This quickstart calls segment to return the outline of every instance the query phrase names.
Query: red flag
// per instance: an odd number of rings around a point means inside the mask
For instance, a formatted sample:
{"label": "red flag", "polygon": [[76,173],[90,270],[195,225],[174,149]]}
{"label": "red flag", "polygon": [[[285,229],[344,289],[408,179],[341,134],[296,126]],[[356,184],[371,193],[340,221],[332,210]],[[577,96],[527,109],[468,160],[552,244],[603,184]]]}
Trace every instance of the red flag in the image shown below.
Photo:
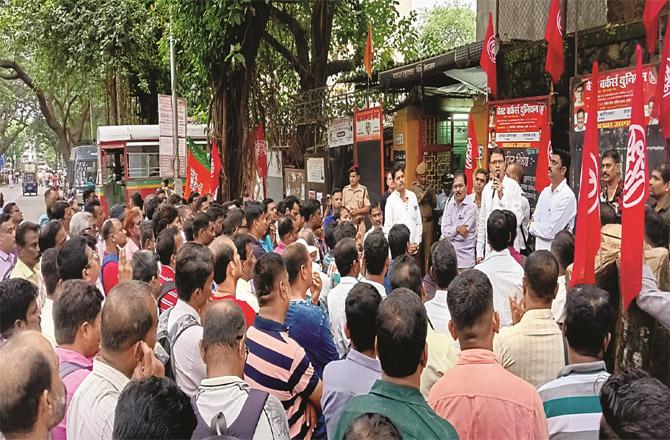
{"label": "red flag", "polygon": [[551,3],[546,27],[545,38],[548,44],[545,66],[545,71],[549,73],[554,83],[558,83],[564,71],[564,55],[562,21],[560,6],[560,0],[551,0]]}
{"label": "red flag", "polygon": [[632,103],[631,124],[629,128],[624,185],[622,217],[621,268],[625,268],[625,276],[620,276],[620,287],[624,307],[628,308],[630,304],[640,292],[642,285],[642,274],[645,218],[645,203],[648,197],[646,123],[644,112],[642,65],[642,50],[639,43],[636,48],[636,74],[634,86]]}
{"label": "red flag", "polygon": [[252,137],[254,143],[257,171],[258,176],[262,178],[266,177],[268,168],[266,150],[264,127],[263,123],[259,123],[254,129]]}
{"label": "red flag", "polygon": [[188,138],[187,178],[186,181],[186,187],[184,191],[184,197],[188,198],[192,192],[196,192],[200,194],[206,194],[210,193],[210,170],[207,166],[208,165],[206,150],[195,144]]}
{"label": "red flag", "polygon": [[600,192],[600,171],[599,162],[597,117],[598,111],[598,91],[599,85],[598,64],[593,62],[593,71],[591,80],[586,89],[591,88],[582,158],[581,175],[576,224],[575,249],[571,287],[580,284],[595,284],[594,260],[600,245],[600,236],[601,230],[599,196]]}
{"label": "red flag", "polygon": [[363,57],[364,66],[368,76],[370,79],[372,76],[372,64],[373,54],[372,37],[371,24],[368,24],[368,33],[365,46]]}
{"label": "red flag", "polygon": [[492,16],[489,11],[489,17],[487,30],[480,57],[480,66],[487,76],[488,91],[494,98],[497,94],[497,74],[496,61],[495,40],[495,36],[493,28]]}
{"label": "red flag", "polygon": [[474,125],[472,115],[470,112],[468,123],[468,134],[466,155],[465,170],[467,181],[466,194],[471,194],[473,187],[474,171],[477,167],[477,160],[479,157],[478,147]]}
{"label": "red flag", "polygon": [[[652,112],[652,116],[658,120],[661,127],[663,135],[666,139],[670,139],[670,32],[666,31],[663,42],[662,54],[659,63],[659,67],[658,71],[654,105]],[[670,14],[666,25],[666,29],[670,30]]]}
{"label": "red flag", "polygon": [[663,7],[667,0],[646,0],[642,20],[646,29],[647,45],[648,52],[651,54],[655,53],[656,45],[656,41],[658,37],[659,23],[659,16]]}
{"label": "red flag", "polygon": [[212,142],[210,174],[210,184],[211,192],[216,198],[216,196],[220,182],[220,175],[222,168],[221,158],[219,154],[218,147],[216,141]]}
{"label": "red flag", "polygon": [[[549,115],[545,115],[543,118],[543,125],[541,129],[541,137],[540,150],[538,155],[535,179],[535,187],[538,193],[551,184],[551,181],[548,175],[552,153],[551,132],[550,125],[548,122]],[[545,112],[547,111],[547,107],[545,106]]]}

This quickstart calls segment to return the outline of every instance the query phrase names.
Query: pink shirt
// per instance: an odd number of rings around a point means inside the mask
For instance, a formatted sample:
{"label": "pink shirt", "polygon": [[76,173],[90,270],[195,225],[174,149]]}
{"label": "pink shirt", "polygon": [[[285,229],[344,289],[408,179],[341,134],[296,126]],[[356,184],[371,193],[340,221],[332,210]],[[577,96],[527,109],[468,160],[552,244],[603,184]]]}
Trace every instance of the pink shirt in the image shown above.
{"label": "pink shirt", "polygon": [[535,388],[530,384],[504,369],[497,361],[493,351],[482,349],[467,349],[460,353],[455,367],[446,371],[443,377],[435,383],[429,394],[428,403],[437,414],[451,422],[462,440],[490,438],[503,439],[548,439],[547,424],[542,402]]}
{"label": "pink shirt", "polygon": [[52,440],[66,440],[66,432],[67,410],[74,394],[77,389],[91,371],[93,364],[93,358],[88,358],[77,352],[60,347],[55,347],[55,351],[59,359],[59,363],[69,362],[78,364],[84,367],[69,374],[63,380],[67,392],[65,416],[61,422],[51,430]]}
{"label": "pink shirt", "polygon": [[133,256],[136,252],[140,250],[140,249],[134,241],[130,238],[128,238],[127,241],[126,245],[124,247],[126,255],[126,259],[128,262],[132,261]]}

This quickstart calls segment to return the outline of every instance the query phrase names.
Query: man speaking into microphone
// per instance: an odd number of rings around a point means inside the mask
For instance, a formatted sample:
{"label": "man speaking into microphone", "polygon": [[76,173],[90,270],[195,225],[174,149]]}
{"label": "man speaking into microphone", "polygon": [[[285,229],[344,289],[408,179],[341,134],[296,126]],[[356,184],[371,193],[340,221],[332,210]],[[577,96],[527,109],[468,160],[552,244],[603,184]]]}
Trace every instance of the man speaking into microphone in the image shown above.
{"label": "man speaking into microphone", "polygon": [[495,209],[508,210],[514,213],[517,219],[517,224],[521,224],[523,217],[522,202],[523,192],[519,184],[513,179],[507,177],[505,173],[506,167],[505,158],[502,150],[498,147],[494,147],[489,152],[489,161],[490,179],[483,189],[481,203],[480,213],[477,226],[476,259],[477,263],[481,262],[490,250],[487,240],[487,223],[489,215]]}

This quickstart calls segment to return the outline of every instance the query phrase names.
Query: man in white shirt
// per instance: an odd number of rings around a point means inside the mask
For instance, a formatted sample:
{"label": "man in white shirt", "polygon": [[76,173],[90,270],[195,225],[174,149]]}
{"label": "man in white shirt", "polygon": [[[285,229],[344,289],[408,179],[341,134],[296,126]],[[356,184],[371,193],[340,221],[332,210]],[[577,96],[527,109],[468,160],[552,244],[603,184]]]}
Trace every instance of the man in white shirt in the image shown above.
{"label": "man in white shirt", "polygon": [[477,233],[476,256],[477,262],[483,261],[486,253],[490,250],[487,237],[487,221],[492,211],[506,209],[514,213],[517,219],[517,225],[522,223],[523,217],[522,201],[523,197],[523,193],[518,183],[505,175],[505,170],[506,166],[504,154],[500,148],[496,147],[489,152],[490,180],[485,186],[482,195],[481,205],[477,228]]}
{"label": "man in white shirt", "polygon": [[408,191],[405,184],[404,168],[400,165],[396,165],[393,170],[393,176],[396,186],[396,190],[387,199],[385,210],[385,215],[384,230],[388,232],[393,225],[400,223],[406,225],[410,231],[410,242],[408,250],[412,255],[417,253],[422,240],[423,228],[421,214],[416,196],[412,191]]}
{"label": "man in white shirt", "polygon": [[199,345],[202,338],[203,330],[201,323],[201,316],[212,294],[212,287],[214,265],[212,253],[206,246],[192,242],[188,242],[181,247],[176,256],[175,282],[178,294],[178,301],[167,317],[167,329],[169,334],[174,335],[171,339],[172,355],[172,366],[177,384],[184,392],[190,396],[196,395],[199,389],[200,383],[206,376],[206,368],[199,349]]}
{"label": "man in white shirt", "polygon": [[561,326],[564,322],[566,317],[566,313],[565,309],[567,297],[567,287],[566,270],[574,261],[574,250],[575,241],[572,233],[564,230],[558,232],[551,245],[551,252],[554,256],[559,264],[558,288],[556,296],[552,303],[551,310],[555,321]]}
{"label": "man in white shirt", "polygon": [[433,246],[432,253],[432,266],[430,270],[437,287],[434,298],[424,304],[429,319],[435,331],[449,335],[448,324],[451,318],[447,304],[447,287],[458,274],[458,269],[457,265],[458,261],[456,252],[452,244],[447,240],[440,240]]}
{"label": "man in white shirt", "polygon": [[346,318],[345,309],[345,305],[347,296],[352,287],[358,282],[358,278],[360,271],[360,264],[356,242],[350,238],[339,241],[335,247],[334,252],[335,262],[341,277],[340,283],[330,291],[327,300],[327,304],[329,313],[331,330],[338,353],[342,357],[349,351],[349,340],[345,333]]}
{"label": "man in white shirt", "polygon": [[[514,244],[515,249],[520,250],[527,248],[528,232],[528,225],[531,213],[530,206],[528,199],[524,196],[521,201],[522,211],[522,218],[521,223],[518,223],[516,236]],[[524,168],[519,162],[514,162],[507,167],[506,171],[506,175],[516,181],[521,187],[525,173]]]}
{"label": "man in white shirt", "polygon": [[523,283],[524,271],[522,267],[511,255],[508,246],[512,231],[509,230],[508,222],[504,213],[499,210],[495,210],[488,216],[487,227],[487,236],[491,251],[487,253],[483,262],[474,267],[487,275],[493,287],[494,303],[494,309],[499,313],[501,326],[512,326],[512,317],[509,298],[514,296],[515,300],[521,299],[523,292]]}
{"label": "man in white shirt", "polygon": [[387,272],[389,265],[389,245],[382,231],[378,230],[369,235],[364,242],[364,252],[363,259],[366,272],[363,281],[373,286],[378,292],[383,299],[388,295],[384,286],[384,278]]}
{"label": "man in white shirt", "polygon": [[548,174],[551,180],[551,185],[544,188],[540,194],[529,230],[536,238],[535,250],[549,250],[553,239],[559,231],[564,230],[573,231],[577,207],[577,201],[574,193],[567,183],[567,176],[570,167],[571,159],[569,154],[561,150],[557,150],[552,153]]}

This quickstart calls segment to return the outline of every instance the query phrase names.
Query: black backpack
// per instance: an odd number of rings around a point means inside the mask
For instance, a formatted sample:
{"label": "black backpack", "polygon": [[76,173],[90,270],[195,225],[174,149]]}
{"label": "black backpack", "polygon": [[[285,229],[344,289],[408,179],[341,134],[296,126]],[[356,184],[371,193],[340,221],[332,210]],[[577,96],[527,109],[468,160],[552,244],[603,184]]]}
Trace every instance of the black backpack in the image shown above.
{"label": "black backpack", "polygon": [[175,369],[173,363],[174,355],[172,350],[179,336],[186,330],[191,327],[199,324],[193,316],[186,314],[181,317],[173,324],[171,328],[168,328],[168,320],[170,315],[174,308],[172,308],[160,315],[158,324],[157,337],[157,341],[168,355],[167,359],[162,359],[165,369],[165,375],[170,378],[175,379]]}
{"label": "black backpack", "polygon": [[251,389],[247,398],[238,416],[229,427],[222,412],[217,413],[209,424],[203,419],[197,407],[195,396],[191,398],[191,404],[197,419],[197,424],[191,438],[193,440],[252,440],[269,394],[263,391]]}

